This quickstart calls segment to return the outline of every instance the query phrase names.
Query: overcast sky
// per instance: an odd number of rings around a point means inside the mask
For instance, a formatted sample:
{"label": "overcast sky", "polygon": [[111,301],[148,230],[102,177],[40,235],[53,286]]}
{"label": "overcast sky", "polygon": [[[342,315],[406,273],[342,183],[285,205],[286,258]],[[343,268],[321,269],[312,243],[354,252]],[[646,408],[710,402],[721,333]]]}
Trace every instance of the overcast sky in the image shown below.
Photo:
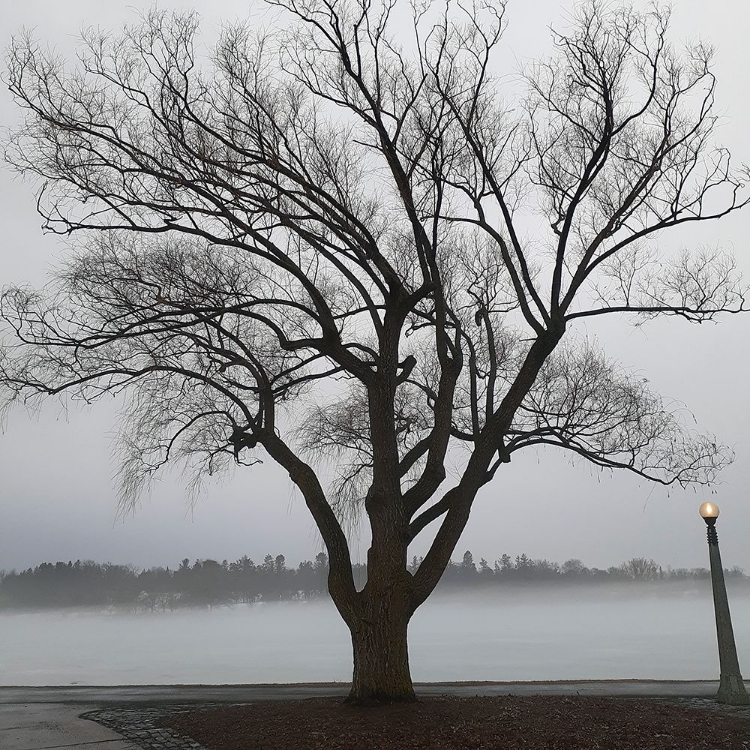
{"label": "overcast sky", "polygon": [[[602,474],[555,451],[519,453],[480,494],[455,558],[468,549],[492,562],[504,553],[556,560],[579,558],[590,566],[607,567],[634,556],[652,557],[664,566],[706,566],[705,528],[696,511],[701,501],[713,498],[722,508],[719,530],[725,566],[750,566],[750,439],[747,430],[750,402],[748,383],[750,316],[735,316],[717,325],[694,326],[672,319],[636,329],[622,321],[588,327],[611,356],[650,380],[653,389],[690,407],[701,429],[713,432],[736,450],[736,463],[724,472],[714,495],[708,490],[664,490],[623,473]],[[111,448],[116,418],[116,406],[105,402],[89,410],[64,413],[52,403],[37,416],[13,410],[0,434],[0,569],[24,568],[48,560],[88,559],[144,565],[175,565],[182,557],[232,559],[283,553],[292,564],[316,554],[322,546],[304,505],[283,471],[270,464],[238,471],[232,479],[208,484],[198,504],[190,508],[178,476],[166,474],[132,515],[119,519]],[[718,104],[725,117],[720,137],[740,161],[750,161],[748,6],[739,0],[675,0],[673,39],[704,38],[717,46]],[[0,46],[7,48],[11,34],[26,26],[65,54],[74,48],[77,33],[86,24],[115,29],[151,4],[145,0],[103,3],[98,0],[0,0]],[[66,251],[56,238],[42,235],[31,189],[4,167],[0,169],[0,284],[44,281],[46,269]],[[507,60],[529,58],[549,48],[548,24],[559,20],[572,3],[555,0],[509,0],[510,28],[506,36]],[[212,37],[222,20],[262,16],[260,5],[232,0],[160,3],[159,7],[197,8],[207,37]],[[750,211],[707,227],[696,240],[733,249],[750,276],[750,254],[746,245]],[[18,114],[6,90],[0,91],[0,126],[12,126]],[[366,559],[366,542],[352,540],[354,561]],[[426,544],[417,540],[413,554],[424,554]]]}

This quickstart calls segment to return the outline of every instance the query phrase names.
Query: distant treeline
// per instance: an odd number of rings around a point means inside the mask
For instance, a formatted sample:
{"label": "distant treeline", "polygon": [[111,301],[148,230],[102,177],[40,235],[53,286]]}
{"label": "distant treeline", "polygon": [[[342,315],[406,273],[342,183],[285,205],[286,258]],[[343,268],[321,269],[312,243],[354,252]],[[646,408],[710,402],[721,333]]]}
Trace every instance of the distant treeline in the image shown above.
{"label": "distant treeline", "polygon": [[[296,569],[287,567],[285,557],[268,555],[258,565],[246,556],[236,561],[197,560],[192,564],[185,558],[176,569],[158,567],[141,570],[129,565],[101,564],[91,561],[46,563],[23,571],[0,572],[0,608],[13,609],[109,606],[137,609],[162,610],[188,606],[204,606],[315,598],[327,595],[328,559],[321,553],[312,561],[303,561]],[[441,582],[442,589],[467,590],[483,587],[524,586],[545,583],[557,585],[587,585],[603,583],[687,583],[710,578],[706,568],[684,569],[663,568],[652,559],[634,558],[609,569],[588,568],[579,560],[573,559],[561,564],[544,560],[534,560],[523,554],[513,558],[505,554],[491,565],[483,558],[476,564],[471,552],[467,551],[460,562],[450,562]],[[750,585],[750,578],[739,568],[725,571],[725,576]],[[354,580],[360,588],[366,582],[366,566],[358,563],[354,568]],[[422,558],[414,557],[409,567],[412,573],[418,568]]]}

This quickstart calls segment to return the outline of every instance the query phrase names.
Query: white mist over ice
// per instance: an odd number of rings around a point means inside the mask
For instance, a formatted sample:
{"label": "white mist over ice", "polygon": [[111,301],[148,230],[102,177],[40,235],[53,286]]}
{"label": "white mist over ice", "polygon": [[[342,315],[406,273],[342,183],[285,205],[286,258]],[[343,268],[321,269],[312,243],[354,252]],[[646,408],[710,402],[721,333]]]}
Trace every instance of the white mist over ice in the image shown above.
{"label": "white mist over ice", "polygon": [[[712,605],[709,594],[625,595],[621,592],[595,592],[534,590],[490,595],[473,593],[456,597],[438,594],[417,611],[410,626],[410,660],[415,681],[606,679],[629,678],[674,679],[713,679],[719,676]],[[0,685],[259,683],[348,681],[352,672],[349,633],[329,600],[313,602],[268,603],[201,610],[129,613],[93,611],[0,614]],[[741,667],[750,675],[750,596],[733,596],[731,606]]]}

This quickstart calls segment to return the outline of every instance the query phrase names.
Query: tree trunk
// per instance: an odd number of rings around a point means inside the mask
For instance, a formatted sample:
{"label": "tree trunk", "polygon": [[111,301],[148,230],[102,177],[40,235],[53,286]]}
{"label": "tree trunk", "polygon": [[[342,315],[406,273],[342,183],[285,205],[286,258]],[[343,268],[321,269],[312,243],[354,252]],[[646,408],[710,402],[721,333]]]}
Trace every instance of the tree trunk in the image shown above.
{"label": "tree trunk", "polygon": [[397,585],[392,585],[388,591],[367,592],[363,616],[350,626],[353,647],[354,667],[351,691],[347,701],[351,703],[389,702],[406,702],[416,700],[410,673],[408,655],[407,632],[411,611],[404,592],[396,592]]}

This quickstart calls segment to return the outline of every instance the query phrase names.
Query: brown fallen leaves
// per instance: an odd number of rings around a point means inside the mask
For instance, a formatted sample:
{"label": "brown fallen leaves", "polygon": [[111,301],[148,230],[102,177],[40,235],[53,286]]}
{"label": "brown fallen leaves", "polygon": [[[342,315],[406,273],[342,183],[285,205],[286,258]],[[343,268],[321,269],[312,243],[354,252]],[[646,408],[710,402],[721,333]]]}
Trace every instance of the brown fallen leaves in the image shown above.
{"label": "brown fallen leaves", "polygon": [[338,699],[314,699],[291,702],[270,702],[194,711],[165,717],[161,723],[213,750],[620,750],[750,750],[750,721],[744,718],[658,700],[550,696],[454,697],[424,698],[415,704],[378,706],[365,708],[342,705]]}

